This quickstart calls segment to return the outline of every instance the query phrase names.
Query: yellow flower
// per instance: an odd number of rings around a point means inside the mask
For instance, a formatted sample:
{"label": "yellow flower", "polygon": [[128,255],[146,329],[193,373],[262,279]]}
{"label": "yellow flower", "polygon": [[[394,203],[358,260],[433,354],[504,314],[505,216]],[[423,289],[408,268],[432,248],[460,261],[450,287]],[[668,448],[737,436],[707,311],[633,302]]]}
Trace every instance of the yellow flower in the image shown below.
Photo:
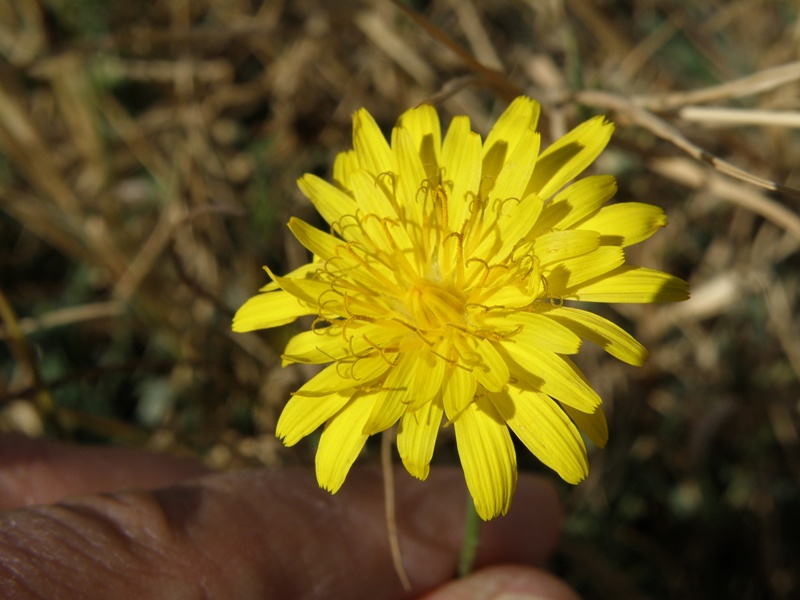
{"label": "yellow flower", "polygon": [[687,299],[688,285],[669,274],[625,264],[624,247],[646,240],[667,222],[660,207],[627,202],[603,206],[617,191],[613,176],[591,175],[571,183],[606,147],[614,126],[600,116],[583,123],[540,153],[539,104],[521,96],[503,113],[483,144],[465,116],[454,118],[443,140],[436,110],[424,104],[401,115],[388,143],[366,109],[353,116],[354,149],[336,157],[332,184],[308,173],[298,180],[300,188],[330,225],[330,234],[292,217],[288,227],[315,259],[283,278],[266,269],[273,281],[240,308],[232,324],[235,332],[280,326],[304,315],[316,315],[313,327],[288,341],[283,363],[332,363],[294,393],[277,423],[277,434],[289,447],[324,424],[316,456],[316,474],[321,487],[336,493],[369,436],[398,424],[397,445],[402,462],[414,477],[426,479],[438,429],[452,424],[468,488],[483,520],[508,512],[518,473],[510,429],[531,452],[571,484],[581,481],[589,470],[580,429],[599,447],[607,441],[607,427],[599,397],[570,359],[586,338],[627,364],[640,365],[648,358],[646,349],[618,326],[591,312],[566,305],[570,302],[667,302]]}

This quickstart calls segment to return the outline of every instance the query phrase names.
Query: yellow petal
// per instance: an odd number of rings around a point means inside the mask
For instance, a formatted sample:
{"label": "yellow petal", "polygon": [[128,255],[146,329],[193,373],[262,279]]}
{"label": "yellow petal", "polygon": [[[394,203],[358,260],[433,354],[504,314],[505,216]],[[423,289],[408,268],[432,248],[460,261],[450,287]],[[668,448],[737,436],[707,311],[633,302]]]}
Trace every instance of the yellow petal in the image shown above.
{"label": "yellow petal", "polygon": [[521,96],[514,100],[500,116],[487,136],[483,149],[482,159],[483,163],[482,170],[485,176],[494,179],[501,170],[527,131],[536,129],[540,112],[540,107],[537,101]]}
{"label": "yellow petal", "polygon": [[398,119],[398,124],[408,131],[426,172],[426,176],[432,180],[438,180],[441,149],[441,129],[438,114],[434,106],[424,104],[408,110]]}
{"label": "yellow petal", "polygon": [[349,350],[342,332],[342,326],[331,326],[302,332],[294,336],[289,340],[282,356],[283,362],[282,366],[292,363],[307,363],[314,364],[330,362],[343,358],[349,354]]}
{"label": "yellow petal", "polygon": [[549,297],[558,296],[567,297],[568,289],[606,274],[624,264],[625,258],[623,249],[613,246],[601,246],[595,251],[548,265],[543,271],[547,281]]}
{"label": "yellow petal", "polygon": [[448,196],[448,223],[452,231],[460,231],[464,221],[469,217],[471,205],[473,205],[479,191],[481,180],[481,164],[480,160],[481,144],[480,136],[470,130],[469,118],[463,116],[454,118],[449,127],[443,143],[441,177],[443,186]]}
{"label": "yellow petal", "polygon": [[546,465],[553,469],[568,483],[576,484],[588,475],[588,461],[584,444],[577,428],[557,403],[545,394],[511,386],[504,392],[488,395],[491,401],[502,418],[530,451]]}
{"label": "yellow petal", "polygon": [[[304,279],[312,276],[320,267],[319,262],[312,262],[301,266],[287,274],[284,277],[298,279]],[[276,281],[272,280],[267,284],[259,288],[259,292],[266,292],[278,290],[281,288]]]}
{"label": "yellow petal", "polygon": [[354,389],[344,390],[329,395],[312,397],[295,395],[288,402],[281,413],[276,428],[276,434],[286,446],[292,446],[304,437],[310,434],[341,409],[350,399],[354,394]]}
{"label": "yellow petal", "polygon": [[378,355],[345,362],[339,362],[329,365],[300,388],[295,394],[307,396],[319,396],[328,395],[336,391],[352,388],[356,386],[365,386],[373,382],[384,374],[389,369],[389,365],[382,356]]}
{"label": "yellow petal", "polygon": [[351,175],[360,168],[357,155],[354,150],[349,150],[338,154],[335,158],[333,170],[333,178],[338,189],[342,191],[349,191],[351,188],[349,183]]}
{"label": "yellow petal", "polygon": [[564,410],[580,430],[584,432],[595,445],[599,448],[604,448],[608,439],[608,425],[602,407],[597,407],[593,413],[585,413],[567,405],[561,405]]}
{"label": "yellow petal", "polygon": [[434,180],[426,181],[428,176],[421,160],[418,150],[410,133],[403,128],[397,127],[392,131],[392,148],[394,159],[396,176],[397,202],[403,209],[399,211],[406,221],[417,225],[412,230],[412,235],[418,234],[418,227],[423,221],[423,216],[426,202],[432,202],[430,195],[438,180],[438,173]]}
{"label": "yellow petal", "polygon": [[[513,200],[506,201],[506,205],[511,209],[501,208],[502,213],[498,218],[493,232],[496,237],[494,246],[488,246],[497,257],[505,257],[526,237],[535,225],[544,206],[542,199],[537,194],[530,194],[517,203]],[[484,252],[482,258],[488,262],[492,257]],[[515,256],[520,256],[526,252],[522,251]]]}
{"label": "yellow petal", "polygon": [[407,330],[371,324],[352,322],[346,328],[339,324],[299,333],[289,340],[283,354],[283,366],[292,363],[308,363],[315,364],[329,362],[349,356],[361,356],[371,352],[375,345],[386,347],[393,346],[401,338],[408,335]]}
{"label": "yellow petal", "polygon": [[643,365],[648,357],[648,351],[633,337],[617,325],[594,313],[578,309],[566,307],[558,307],[547,311],[548,316],[567,327],[581,337],[594,342],[610,354],[627,363],[637,366]]}
{"label": "yellow petal", "polygon": [[416,366],[416,371],[412,377],[410,392],[410,398],[409,411],[415,411],[431,401],[442,391],[444,374],[446,369],[446,364],[444,360],[434,354],[428,346],[424,345],[419,351],[414,351],[417,357]]}
{"label": "yellow petal", "polygon": [[[367,224],[363,219],[363,215],[370,214],[383,218],[398,219],[398,213],[393,203],[384,191],[384,188],[372,174],[362,169],[353,174],[350,181],[356,201],[362,212],[362,224]],[[385,239],[376,235],[374,239],[379,242]],[[400,233],[401,228],[394,228],[392,233]]]}
{"label": "yellow petal", "polygon": [[[368,256],[360,257],[353,249],[340,239],[314,227],[297,218],[291,217],[288,226],[299,242],[316,256],[320,257],[327,262],[323,268],[329,273],[340,277],[345,276],[352,281],[358,282],[363,288],[368,290],[385,289],[394,285],[392,279],[393,275],[384,264]],[[373,220],[372,224],[379,227]]]}
{"label": "yellow petal", "polygon": [[555,231],[538,236],[534,242],[534,250],[542,266],[592,252],[600,246],[600,235],[595,231],[571,230]]}
{"label": "yellow petal", "polygon": [[533,347],[516,344],[511,341],[504,341],[499,343],[504,351],[513,359],[515,364],[511,368],[511,374],[524,382],[531,388],[545,393],[564,403],[587,412],[591,412],[602,403],[599,397],[573,363],[565,357]]}
{"label": "yellow petal", "polygon": [[613,197],[617,190],[616,182],[613,176],[607,175],[591,175],[583,178],[569,185],[556,195],[545,207],[538,222],[534,233],[544,232],[550,229],[568,229],[574,224],[590,216],[597,211],[609,200]]}
{"label": "yellow petal", "polygon": [[293,322],[298,317],[317,313],[317,309],[300,302],[296,297],[284,291],[279,290],[257,295],[249,299],[238,310],[233,318],[232,329],[237,332],[244,332],[273,327]]}
{"label": "yellow petal", "polygon": [[474,297],[474,301],[485,306],[511,308],[521,308],[532,304],[535,298],[527,296],[519,286],[515,285],[508,285],[510,286],[492,287],[485,289],[485,295],[481,295]]}
{"label": "yellow petal", "polygon": [[680,279],[669,274],[643,267],[636,267],[624,265],[599,280],[578,286],[572,290],[565,291],[565,296],[575,300],[591,302],[653,303],[683,301],[689,298],[689,287],[687,283]]}
{"label": "yellow petal", "polygon": [[[331,288],[330,284],[313,278],[310,275],[304,278],[284,277],[275,275],[266,265],[264,269],[268,274],[282,289],[312,306],[318,306],[320,302],[320,298],[326,294],[330,295]],[[330,311],[332,306],[330,302],[326,302],[326,306]],[[340,301],[332,305],[335,306],[342,306]]]}
{"label": "yellow petal", "polygon": [[477,381],[487,389],[491,391],[498,391],[509,382],[509,372],[508,367],[504,359],[498,352],[491,341],[483,339],[478,339],[468,338],[470,346],[477,354],[480,358],[481,362],[473,365],[473,375]]}
{"label": "yellow petal", "polygon": [[490,202],[489,209],[495,211],[492,201],[513,198],[521,200],[535,166],[538,155],[541,135],[533,130],[529,129],[521,132],[518,143],[497,175],[488,196]]}
{"label": "yellow petal", "polygon": [[454,423],[458,451],[468,488],[473,498],[477,513],[482,519],[487,520],[507,513],[515,489],[517,477],[516,454],[507,426],[490,401],[485,397],[480,397],[467,407]]}
{"label": "yellow petal", "polygon": [[418,410],[406,412],[401,419],[397,435],[397,446],[402,462],[410,474],[418,479],[425,480],[429,473],[431,460],[437,435],[442,423],[443,411],[440,400],[424,403]]}
{"label": "yellow petal", "polygon": [[337,250],[341,251],[345,244],[342,240],[322,231],[295,217],[291,217],[288,224],[288,227],[303,246],[314,254],[325,259],[329,259],[337,255]]}
{"label": "yellow petal", "polygon": [[603,237],[606,244],[615,244],[624,247],[638,243],[648,238],[667,224],[667,219],[662,209],[656,206],[642,203],[629,202],[610,205],[603,208],[597,213],[588,219],[580,223],[579,228],[599,232]]}
{"label": "yellow petal", "polygon": [[326,222],[332,225],[340,224],[344,216],[354,215],[357,207],[355,201],[349,195],[313,174],[306,174],[297,180],[298,186],[303,194],[309,199]]}
{"label": "yellow petal", "polygon": [[[508,233],[509,225],[507,215],[512,211],[514,206],[521,204],[526,186],[533,170],[538,152],[540,135],[530,130],[525,132],[508,161],[497,176],[496,180],[489,180],[492,186],[487,195],[488,203],[485,218],[495,217],[497,227],[487,227],[485,236],[474,251],[472,255],[490,260],[496,255],[503,256],[523,236],[519,235],[515,238],[507,240],[513,244],[506,249],[502,243]],[[533,207],[533,211],[526,215],[519,215],[531,226],[535,223],[540,207],[539,203],[528,201]],[[531,197],[537,199],[536,195]]]}
{"label": "yellow petal", "polygon": [[543,198],[548,198],[583,171],[592,163],[607,145],[615,126],[603,116],[597,116],[583,123],[556,141],[541,154],[526,193],[536,192]]}
{"label": "yellow petal", "polygon": [[390,172],[392,168],[392,157],[390,148],[383,134],[374,119],[365,108],[361,108],[353,114],[353,137],[354,147],[360,167],[370,173],[373,178],[383,173]]}
{"label": "yellow petal", "polygon": [[334,493],[341,487],[348,472],[361,451],[368,437],[362,431],[375,403],[375,394],[356,394],[348,404],[337,414],[328,421],[320,438],[315,461],[317,478],[320,487]]}
{"label": "yellow petal", "polygon": [[446,416],[451,421],[455,420],[458,416],[473,399],[477,386],[476,378],[469,372],[459,367],[450,367],[445,373],[443,384],[443,405]]}
{"label": "yellow petal", "polygon": [[388,429],[394,425],[406,411],[412,399],[411,395],[418,364],[416,353],[404,353],[398,355],[397,364],[391,367],[381,389],[373,411],[365,426],[364,433],[371,435]]}
{"label": "yellow petal", "polygon": [[581,338],[570,328],[551,318],[549,312],[542,314],[531,312],[511,312],[506,315],[486,319],[486,324],[492,326],[501,331],[519,326],[519,331],[510,335],[506,338],[508,342],[537,348],[561,354],[576,354],[581,345]]}

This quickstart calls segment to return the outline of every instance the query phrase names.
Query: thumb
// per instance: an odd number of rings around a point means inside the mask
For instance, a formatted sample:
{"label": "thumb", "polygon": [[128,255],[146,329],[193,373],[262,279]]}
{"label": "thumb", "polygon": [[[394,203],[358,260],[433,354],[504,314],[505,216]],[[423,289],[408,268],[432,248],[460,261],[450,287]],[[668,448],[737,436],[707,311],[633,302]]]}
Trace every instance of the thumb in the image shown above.
{"label": "thumb", "polygon": [[[427,482],[419,482],[397,472],[397,497],[399,540],[405,566],[414,588],[410,594],[403,591],[392,566],[384,520],[381,475],[375,468],[354,470],[342,491],[334,496],[319,489],[310,473],[304,470],[250,471],[208,476],[152,492],[136,491],[78,497],[52,505],[27,508],[0,514],[0,597],[29,597],[136,598],[355,598],[359,597],[414,598],[450,580],[455,572],[462,531],[465,493],[462,474],[454,469],[433,470]],[[514,562],[532,564],[542,562],[557,540],[560,514],[554,488],[537,477],[520,477],[515,506],[507,517],[483,525],[478,563]]]}

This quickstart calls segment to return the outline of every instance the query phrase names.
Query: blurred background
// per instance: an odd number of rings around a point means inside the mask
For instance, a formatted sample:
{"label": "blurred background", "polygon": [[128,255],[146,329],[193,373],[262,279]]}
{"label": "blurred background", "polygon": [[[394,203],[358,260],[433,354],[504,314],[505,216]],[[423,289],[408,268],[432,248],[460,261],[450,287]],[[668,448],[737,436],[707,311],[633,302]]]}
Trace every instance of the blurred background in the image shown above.
{"label": "blurred background", "polygon": [[[454,114],[469,114],[475,129],[484,134],[518,89],[543,102],[543,138],[550,141],[593,114],[607,113],[619,126],[609,148],[593,168],[619,178],[618,198],[663,206],[671,225],[628,253],[630,262],[669,271],[690,281],[694,299],[681,305],[600,307],[601,312],[636,335],[651,351],[651,361],[637,370],[586,345],[577,360],[605,401],[611,432],[606,450],[591,450],[592,475],[576,488],[558,481],[568,513],[566,534],[551,567],[589,599],[800,598],[800,318],[800,195],[787,188],[800,188],[800,7],[792,0],[415,0],[404,5],[428,23],[417,22],[389,1],[259,0],[0,0],[0,428],[84,442],[131,445],[200,459],[220,469],[313,463],[314,438],[287,450],[273,437],[276,419],[291,391],[314,373],[301,367],[279,368],[279,352],[302,323],[243,336],[230,333],[233,312],[267,280],[262,264],[281,274],[308,260],[285,226],[291,214],[322,224],[294,183],[306,171],[329,177],[334,155],[350,146],[350,113],[364,105],[388,132],[401,111],[426,100],[436,103],[445,125]],[[444,434],[434,461],[456,461],[451,437]],[[739,179],[726,174],[712,154],[744,170]],[[749,175],[780,183],[777,191],[740,180]],[[546,471],[523,451],[521,466]],[[378,452],[368,446],[363,461],[374,461]]]}

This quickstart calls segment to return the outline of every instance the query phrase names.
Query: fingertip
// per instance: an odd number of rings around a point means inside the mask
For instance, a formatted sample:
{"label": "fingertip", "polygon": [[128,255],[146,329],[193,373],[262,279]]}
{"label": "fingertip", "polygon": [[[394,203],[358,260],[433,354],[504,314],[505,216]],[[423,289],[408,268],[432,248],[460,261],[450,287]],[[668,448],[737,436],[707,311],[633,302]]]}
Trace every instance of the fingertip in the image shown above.
{"label": "fingertip", "polygon": [[555,487],[550,480],[536,474],[520,474],[515,496],[509,513],[504,517],[497,518],[484,524],[481,533],[481,539],[476,562],[477,567],[504,562],[538,566],[542,566],[558,544],[563,518],[563,509]]}
{"label": "fingertip", "polygon": [[539,569],[514,565],[499,565],[481,570],[461,579],[449,583],[425,596],[423,600],[581,600],[576,592],[564,582],[550,574]]}

